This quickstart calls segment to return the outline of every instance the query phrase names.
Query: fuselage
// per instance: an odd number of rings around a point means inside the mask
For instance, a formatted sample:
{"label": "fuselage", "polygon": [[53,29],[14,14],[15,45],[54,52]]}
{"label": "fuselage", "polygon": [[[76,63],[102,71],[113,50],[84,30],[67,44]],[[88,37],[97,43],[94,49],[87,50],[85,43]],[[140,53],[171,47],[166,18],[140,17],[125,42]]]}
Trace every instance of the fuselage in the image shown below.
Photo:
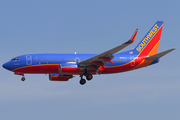
{"label": "fuselage", "polygon": [[[79,75],[85,72],[83,71],[85,70],[80,70],[78,64],[82,61],[86,60],[94,56],[96,56],[96,54],[26,54],[28,55],[24,55],[16,57],[12,59],[8,62],[3,65],[3,67],[9,70],[14,72],[18,72],[27,74],[56,74]],[[117,73],[132,70],[140,67],[136,66],[141,63],[143,61],[144,57],[137,57],[137,55],[134,55],[129,51],[121,53],[115,54],[113,59],[112,60],[113,63],[108,62],[108,63],[104,65],[106,67],[100,67],[99,74],[102,74]],[[145,64],[140,66],[143,67],[148,65],[153,62],[149,60],[148,64],[144,63]],[[96,72],[94,71],[90,71],[91,74],[96,74]],[[61,69],[60,71],[60,66],[61,67],[62,71]],[[66,68],[64,69],[62,69],[62,68]]]}

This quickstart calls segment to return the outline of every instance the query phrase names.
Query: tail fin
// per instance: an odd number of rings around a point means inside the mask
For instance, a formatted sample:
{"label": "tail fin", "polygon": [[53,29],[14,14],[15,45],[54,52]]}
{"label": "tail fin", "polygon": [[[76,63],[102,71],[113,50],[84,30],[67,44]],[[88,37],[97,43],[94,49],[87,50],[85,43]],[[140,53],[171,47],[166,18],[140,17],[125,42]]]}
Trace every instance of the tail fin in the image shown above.
{"label": "tail fin", "polygon": [[161,35],[162,30],[163,26],[163,23],[165,22],[161,21],[157,21],[145,36],[141,41],[134,49],[133,51],[139,55],[137,56],[151,56],[155,54],[157,54],[158,49]]}

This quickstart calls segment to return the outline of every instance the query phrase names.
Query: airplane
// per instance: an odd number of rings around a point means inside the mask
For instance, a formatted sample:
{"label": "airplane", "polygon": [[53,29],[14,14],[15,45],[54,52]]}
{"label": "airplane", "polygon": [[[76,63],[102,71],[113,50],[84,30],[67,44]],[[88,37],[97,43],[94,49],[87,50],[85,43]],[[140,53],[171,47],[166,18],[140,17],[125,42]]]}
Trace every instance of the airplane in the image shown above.
{"label": "airplane", "polygon": [[[134,42],[136,36],[139,29],[136,29],[128,41],[114,48],[100,54],[43,54],[28,54],[15,57],[8,62],[2,65],[4,68],[11,71],[16,75],[20,75],[22,76],[21,80],[24,81],[25,79],[24,74],[49,74],[49,81],[67,81],[73,78],[73,75],[79,75],[81,79],[79,81],[81,85],[85,84],[87,79],[89,82],[93,77],[93,75],[100,74],[110,74],[117,73],[134,70],[140,68],[144,67],[158,63],[160,58],[170,52],[176,49],[174,48],[170,49],[160,53],[157,53],[159,45],[162,30],[164,22],[162,21],[157,21],[148,32],[135,48],[121,53],[116,53]],[[84,78],[82,77],[86,77],[86,80]]]}

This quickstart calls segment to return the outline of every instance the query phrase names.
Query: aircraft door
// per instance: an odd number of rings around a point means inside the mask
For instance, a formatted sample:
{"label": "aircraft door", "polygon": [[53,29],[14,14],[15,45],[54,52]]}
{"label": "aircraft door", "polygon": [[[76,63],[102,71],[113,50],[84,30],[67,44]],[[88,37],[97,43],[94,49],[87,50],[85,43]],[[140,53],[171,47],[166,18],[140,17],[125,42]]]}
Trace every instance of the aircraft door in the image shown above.
{"label": "aircraft door", "polygon": [[27,55],[26,58],[26,63],[27,65],[31,65],[32,63],[32,59],[31,55]]}
{"label": "aircraft door", "polygon": [[[135,66],[135,57],[131,56],[130,59],[132,62],[131,62],[131,66]],[[132,61],[132,60],[133,60],[134,61]]]}

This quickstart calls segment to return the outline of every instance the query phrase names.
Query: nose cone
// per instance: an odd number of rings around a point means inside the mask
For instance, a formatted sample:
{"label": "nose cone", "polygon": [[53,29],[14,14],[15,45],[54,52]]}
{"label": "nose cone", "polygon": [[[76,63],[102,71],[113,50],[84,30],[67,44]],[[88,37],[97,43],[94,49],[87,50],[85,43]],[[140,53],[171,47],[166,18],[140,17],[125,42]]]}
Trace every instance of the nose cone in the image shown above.
{"label": "nose cone", "polygon": [[3,68],[7,69],[8,71],[9,69],[8,70],[9,66],[9,65],[10,64],[7,63],[3,64]]}

